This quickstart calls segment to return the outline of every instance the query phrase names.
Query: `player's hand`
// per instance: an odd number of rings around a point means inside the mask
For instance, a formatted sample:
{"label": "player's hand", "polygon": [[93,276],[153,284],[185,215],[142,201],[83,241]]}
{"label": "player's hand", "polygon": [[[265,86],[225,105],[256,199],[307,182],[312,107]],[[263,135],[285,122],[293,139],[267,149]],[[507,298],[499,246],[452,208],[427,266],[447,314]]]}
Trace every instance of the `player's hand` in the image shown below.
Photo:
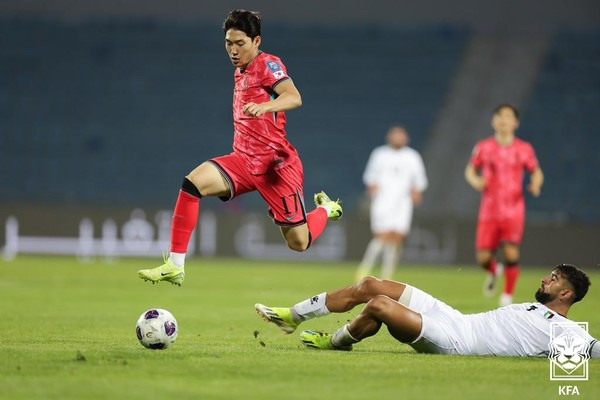
{"label": "player's hand", "polygon": [[367,191],[369,196],[372,197],[377,193],[378,189],[378,185],[374,184],[367,186]]}
{"label": "player's hand", "polygon": [[541,188],[539,185],[529,184],[527,188],[528,191],[535,197],[539,197],[541,192]]}
{"label": "player's hand", "polygon": [[470,182],[472,187],[476,190],[479,191],[483,191],[486,185],[486,183],[485,179],[481,177],[476,177],[478,178],[474,179]]}
{"label": "player's hand", "polygon": [[267,103],[258,104],[251,102],[246,104],[245,104],[242,109],[243,113],[248,116],[257,117],[259,117],[269,111],[268,110],[266,104]]}
{"label": "player's hand", "polygon": [[422,200],[422,194],[421,192],[416,190],[412,190],[411,192],[411,196],[413,204],[417,206],[421,204]]}

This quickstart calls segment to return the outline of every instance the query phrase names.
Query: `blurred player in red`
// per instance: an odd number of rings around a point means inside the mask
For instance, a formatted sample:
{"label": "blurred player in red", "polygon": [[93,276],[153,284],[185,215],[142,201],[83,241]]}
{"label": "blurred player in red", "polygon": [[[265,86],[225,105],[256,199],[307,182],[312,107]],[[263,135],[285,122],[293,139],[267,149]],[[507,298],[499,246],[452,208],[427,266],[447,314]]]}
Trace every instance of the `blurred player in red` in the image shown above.
{"label": "blurred player in red", "polygon": [[223,24],[226,51],[235,68],[233,106],[234,136],[232,153],[209,160],[201,164],[185,177],[176,203],[172,221],[170,252],[163,265],[153,269],[139,270],[139,278],[155,282],[164,280],[180,286],[184,279],[184,263],[189,239],[196,225],[200,199],[207,196],[216,196],[225,201],[249,192],[258,191],[269,207],[269,213],[275,224],[279,225],[285,241],[290,249],[303,252],[323,231],[328,219],[337,220],[342,216],[342,209],[338,201],[331,201],[324,192],[315,195],[316,209],[306,214],[303,196],[303,168],[296,149],[287,141],[285,128],[286,120],[284,112],[302,106],[301,95],[288,75],[286,68],[278,57],[260,51],[261,37],[261,19],[257,12],[242,10],[232,10]]}
{"label": "blurred player in red", "polygon": [[494,136],[477,142],[465,171],[465,179],[476,190],[482,192],[482,196],[478,219],[476,239],[476,257],[478,264],[489,273],[483,285],[484,295],[491,297],[495,291],[500,269],[496,262],[495,254],[501,243],[503,249],[505,285],[500,299],[500,306],[512,304],[512,298],[519,272],[519,247],[521,243],[525,219],[525,203],[523,195],[523,171],[527,170],[531,175],[527,189],[535,198],[540,195],[544,177],[531,144],[515,137],[515,132],[519,125],[519,114],[517,109],[509,104],[500,104],[494,111],[491,124],[494,130]]}

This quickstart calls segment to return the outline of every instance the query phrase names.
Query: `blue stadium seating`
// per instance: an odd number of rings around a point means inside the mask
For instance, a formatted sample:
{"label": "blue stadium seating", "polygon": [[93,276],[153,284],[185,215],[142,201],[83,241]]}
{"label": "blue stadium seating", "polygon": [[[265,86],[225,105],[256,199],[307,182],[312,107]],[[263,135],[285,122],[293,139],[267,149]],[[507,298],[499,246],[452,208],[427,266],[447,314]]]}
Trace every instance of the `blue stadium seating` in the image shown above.
{"label": "blue stadium seating", "polygon": [[543,196],[528,203],[528,209],[543,215],[554,216],[558,219],[566,219],[584,222],[600,221],[600,30],[563,30],[557,34],[546,57],[530,104],[525,108],[520,132],[524,138],[531,141],[536,149],[541,164],[547,178],[543,190]]}

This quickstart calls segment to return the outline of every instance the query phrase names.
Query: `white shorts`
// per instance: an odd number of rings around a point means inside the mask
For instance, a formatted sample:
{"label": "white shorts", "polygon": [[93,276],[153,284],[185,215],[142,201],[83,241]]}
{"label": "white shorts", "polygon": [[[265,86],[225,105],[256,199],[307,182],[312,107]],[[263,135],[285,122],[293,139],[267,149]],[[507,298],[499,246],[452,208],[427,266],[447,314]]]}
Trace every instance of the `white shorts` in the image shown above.
{"label": "white shorts", "polygon": [[405,292],[399,300],[399,302],[422,316],[422,327],[419,337],[409,345],[418,352],[423,353],[446,354],[456,354],[465,355],[476,354],[476,349],[473,331],[470,322],[464,314],[417,288],[406,285]]}
{"label": "white shorts", "polygon": [[409,233],[412,221],[413,207],[412,200],[410,198],[400,201],[388,201],[385,199],[375,199],[372,204],[370,211],[371,229],[374,234],[383,232],[392,231],[401,233],[405,235]]}

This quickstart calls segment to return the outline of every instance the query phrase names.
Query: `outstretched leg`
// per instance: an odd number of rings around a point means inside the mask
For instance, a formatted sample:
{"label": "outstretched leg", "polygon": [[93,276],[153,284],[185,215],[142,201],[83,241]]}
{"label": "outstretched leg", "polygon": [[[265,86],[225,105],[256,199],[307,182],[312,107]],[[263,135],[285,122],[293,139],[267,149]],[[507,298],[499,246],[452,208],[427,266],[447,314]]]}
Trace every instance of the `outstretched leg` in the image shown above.
{"label": "outstretched leg", "polygon": [[370,276],[363,278],[360,282],[332,292],[318,294],[298,303],[291,308],[279,307],[270,307],[260,304],[255,305],[256,312],[264,319],[275,324],[286,333],[291,333],[304,321],[332,313],[342,313],[351,310],[357,305],[367,303],[379,294],[398,301],[404,292],[406,286],[398,282],[381,280]]}
{"label": "outstretched leg", "polygon": [[378,295],[383,295],[398,301],[402,295],[406,286],[405,284],[399,282],[388,280],[381,280],[372,276],[369,276],[362,279],[357,283],[348,287],[327,293],[327,298],[326,305],[330,312],[340,313],[348,311],[360,304],[365,304]]}
{"label": "outstretched leg", "polygon": [[304,331],[299,335],[304,346],[326,350],[350,350],[353,344],[376,334],[384,323],[393,337],[403,343],[411,343],[419,337],[422,327],[422,318],[420,314],[408,308],[389,297],[382,295],[377,295],[370,300],[358,316],[349,324],[343,326],[332,335],[313,331]]}
{"label": "outstretched leg", "polygon": [[420,314],[410,309],[387,296],[379,295],[369,301],[366,306],[361,312],[349,325],[348,330],[351,335],[358,341],[377,333],[382,324],[386,325],[391,335],[398,340],[404,343],[409,343],[417,339],[420,333],[422,324],[422,319]]}
{"label": "outstretched leg", "polygon": [[204,196],[225,196],[230,194],[230,187],[222,175],[212,163],[206,162],[196,168],[188,175],[184,179],[175,206],[172,220],[170,252],[163,265],[150,269],[145,269],[138,271],[138,276],[142,279],[153,282],[166,281],[181,286],[185,276],[184,268],[185,258],[190,238],[197,223],[200,199]]}

